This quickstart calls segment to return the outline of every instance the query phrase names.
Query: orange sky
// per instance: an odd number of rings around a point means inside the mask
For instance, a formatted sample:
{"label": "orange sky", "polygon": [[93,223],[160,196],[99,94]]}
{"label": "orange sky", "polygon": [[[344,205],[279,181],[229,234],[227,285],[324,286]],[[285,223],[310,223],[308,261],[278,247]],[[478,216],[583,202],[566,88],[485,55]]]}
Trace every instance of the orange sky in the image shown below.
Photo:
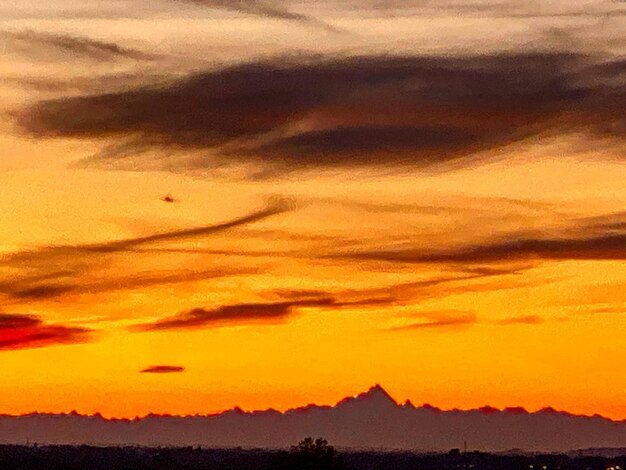
{"label": "orange sky", "polygon": [[[249,11],[222,10],[216,2],[89,1],[78,7],[68,0],[16,3],[0,0],[0,403],[0,413],[80,411],[127,418],[152,412],[178,414],[211,413],[238,405],[244,409],[287,408],[308,403],[328,404],[380,382],[396,399],[453,408],[523,406],[532,411],[548,405],[573,412],[626,419],[625,333],[626,327],[626,209],[624,37],[626,14],[611,2],[585,1],[502,7],[477,0],[461,11],[426,1],[424,7],[381,10],[366,2],[358,9],[323,1],[309,11],[297,3],[252,3]],[[185,372],[157,374],[139,372],[156,365],[183,367]],[[393,54],[407,60],[400,66],[388,60]]]}

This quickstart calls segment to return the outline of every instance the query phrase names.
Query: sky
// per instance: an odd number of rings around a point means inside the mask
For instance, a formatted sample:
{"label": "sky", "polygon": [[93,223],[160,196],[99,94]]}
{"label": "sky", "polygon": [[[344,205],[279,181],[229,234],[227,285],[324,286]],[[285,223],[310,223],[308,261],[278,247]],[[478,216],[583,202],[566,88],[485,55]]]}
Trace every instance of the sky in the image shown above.
{"label": "sky", "polygon": [[380,383],[395,397],[446,409],[519,406],[532,410],[547,407],[626,420],[625,334],[626,330],[626,3],[612,0],[495,1],[487,0],[359,1],[71,0],[0,0],[0,413],[69,412],[125,417],[149,414],[208,414],[231,408],[283,410],[308,403],[330,404]]}

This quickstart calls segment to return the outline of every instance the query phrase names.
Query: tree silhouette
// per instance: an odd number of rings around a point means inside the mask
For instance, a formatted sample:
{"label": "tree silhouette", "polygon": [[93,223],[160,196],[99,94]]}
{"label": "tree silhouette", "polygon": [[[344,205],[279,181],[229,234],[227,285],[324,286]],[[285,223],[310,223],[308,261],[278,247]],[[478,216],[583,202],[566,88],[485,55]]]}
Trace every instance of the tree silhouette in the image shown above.
{"label": "tree silhouette", "polygon": [[295,446],[292,446],[291,451],[293,454],[310,456],[318,456],[332,459],[337,453],[335,449],[331,446],[329,444],[327,440],[320,438],[314,440],[310,437],[307,437]]}
{"label": "tree silhouette", "polygon": [[340,470],[344,469],[342,462],[337,458],[338,452],[323,438],[314,439],[308,436],[296,445],[291,447],[289,452],[281,454],[279,460],[277,467],[282,470]]}

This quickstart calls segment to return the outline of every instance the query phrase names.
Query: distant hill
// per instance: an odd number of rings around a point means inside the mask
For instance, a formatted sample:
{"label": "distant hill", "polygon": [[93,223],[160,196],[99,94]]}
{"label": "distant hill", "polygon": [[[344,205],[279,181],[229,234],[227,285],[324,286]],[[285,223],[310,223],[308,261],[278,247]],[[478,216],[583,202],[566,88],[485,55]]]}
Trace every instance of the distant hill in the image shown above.
{"label": "distant hill", "polygon": [[0,416],[0,443],[17,444],[25,443],[169,446],[198,445],[219,448],[286,448],[306,436],[323,436],[339,448],[424,451],[447,451],[453,448],[463,448],[465,441],[470,450],[493,451],[498,452],[510,450],[564,452],[576,449],[626,448],[626,422],[612,420],[598,416],[577,416],[547,408],[533,413],[517,408],[497,409],[488,407],[466,411],[459,410],[443,411],[428,405],[416,407],[409,402],[400,405],[378,384],[366,392],[342,400],[333,407],[310,405],[281,413],[274,410],[245,412],[237,408],[216,415],[179,417],[150,415],[132,420],[120,419],[105,419],[100,416],[84,416],[76,414],[33,414],[21,416]]}

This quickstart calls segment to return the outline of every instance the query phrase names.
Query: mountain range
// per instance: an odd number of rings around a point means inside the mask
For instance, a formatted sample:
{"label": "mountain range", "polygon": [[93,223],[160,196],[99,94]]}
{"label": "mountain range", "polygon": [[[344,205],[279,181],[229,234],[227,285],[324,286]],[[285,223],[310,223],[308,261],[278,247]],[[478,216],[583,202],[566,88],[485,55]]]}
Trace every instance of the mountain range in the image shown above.
{"label": "mountain range", "polygon": [[148,446],[197,446],[221,448],[286,448],[307,436],[324,437],[336,447],[350,449],[401,450],[420,452],[447,451],[453,448],[496,452],[512,450],[561,452],[589,448],[626,447],[626,421],[615,421],[599,416],[579,416],[546,408],[532,413],[520,408],[499,409],[488,407],[472,410],[458,410],[444,411],[429,405],[416,407],[409,401],[399,405],[381,386],[376,385],[366,392],[341,400],[334,406],[309,405],[282,412],[272,410],[245,412],[239,408],[208,416],[183,416],[153,415],[132,419],[106,419],[99,415],[85,416],[74,412],[67,414],[46,414],[36,413],[19,416],[0,415],[0,443],[11,444],[37,443],[44,444],[139,445]]}

